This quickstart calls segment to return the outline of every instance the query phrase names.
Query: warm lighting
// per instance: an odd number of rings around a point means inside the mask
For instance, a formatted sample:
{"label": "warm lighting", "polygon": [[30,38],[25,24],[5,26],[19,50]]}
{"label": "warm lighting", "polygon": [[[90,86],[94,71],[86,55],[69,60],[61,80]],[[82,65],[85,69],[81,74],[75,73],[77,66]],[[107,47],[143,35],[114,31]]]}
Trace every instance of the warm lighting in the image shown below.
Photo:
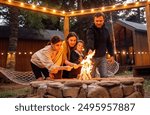
{"label": "warm lighting", "polygon": [[28,53],[24,52],[25,55]]}
{"label": "warm lighting", "polygon": [[91,12],[94,12],[94,9],[91,9]]}
{"label": "warm lighting", "polygon": [[32,54],[32,52],[29,52],[29,54]]}
{"label": "warm lighting", "polygon": [[115,8],[117,6],[113,5],[112,7]]}
{"label": "warm lighting", "polygon": [[46,9],[47,8],[43,7],[43,10],[46,11]]}
{"label": "warm lighting", "polygon": [[65,11],[62,11],[63,14],[65,14]]}
{"label": "warm lighting", "polygon": [[124,6],[125,7],[128,5],[125,3]]}
{"label": "warm lighting", "polygon": [[21,6],[24,6],[24,3],[20,3]]}
{"label": "warm lighting", "polygon": [[15,55],[17,53],[14,52],[13,54]]}
{"label": "warm lighting", "polygon": [[115,54],[117,54],[116,50],[114,53]]}
{"label": "warm lighting", "polygon": [[4,53],[1,53],[1,55],[4,55]]}
{"label": "warm lighting", "polygon": [[56,10],[53,10],[53,13],[56,13]]}
{"label": "warm lighting", "polygon": [[102,10],[106,9],[104,8],[106,7],[102,7]]}
{"label": "warm lighting", "polygon": [[141,52],[141,54],[144,54],[144,52]]}
{"label": "warm lighting", "polygon": [[9,3],[11,3],[11,0],[8,0]]}
{"label": "warm lighting", "polygon": [[141,54],[141,52],[138,52],[138,54]]}
{"label": "warm lighting", "polygon": [[122,51],[122,54],[125,55],[127,53],[124,51]]}
{"label": "warm lighting", "polygon": [[74,14],[73,10],[71,13],[72,14]]}
{"label": "warm lighting", "polygon": [[33,3],[32,6],[33,9],[36,7]]}
{"label": "warm lighting", "polygon": [[138,2],[134,3],[137,5],[140,3]]}
{"label": "warm lighting", "polygon": [[17,53],[20,55],[21,55],[21,52]]}
{"label": "warm lighting", "polygon": [[81,10],[81,13],[85,12],[83,11],[85,10]]}

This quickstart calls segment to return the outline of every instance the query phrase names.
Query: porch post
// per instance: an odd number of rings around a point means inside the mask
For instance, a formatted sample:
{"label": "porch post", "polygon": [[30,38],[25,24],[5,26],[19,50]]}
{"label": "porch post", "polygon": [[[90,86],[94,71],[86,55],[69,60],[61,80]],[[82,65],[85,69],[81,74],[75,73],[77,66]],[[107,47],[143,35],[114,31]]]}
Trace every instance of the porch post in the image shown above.
{"label": "porch post", "polygon": [[148,48],[150,53],[150,5],[147,5],[146,8],[146,13],[147,27],[147,33],[148,43]]}
{"label": "porch post", "polygon": [[64,34],[65,40],[66,38],[69,33],[69,17],[67,16],[65,16],[64,21]]}

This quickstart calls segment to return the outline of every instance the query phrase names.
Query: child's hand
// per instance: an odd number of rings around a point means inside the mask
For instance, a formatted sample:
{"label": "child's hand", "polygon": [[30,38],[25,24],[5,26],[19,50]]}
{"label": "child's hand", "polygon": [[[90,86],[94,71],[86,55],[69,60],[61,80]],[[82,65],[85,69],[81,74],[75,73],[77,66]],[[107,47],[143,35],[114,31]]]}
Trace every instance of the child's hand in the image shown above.
{"label": "child's hand", "polygon": [[69,66],[64,66],[64,70],[69,71],[71,71],[73,67]]}
{"label": "child's hand", "polygon": [[77,69],[82,65],[78,64],[74,64],[73,67],[75,69]]}

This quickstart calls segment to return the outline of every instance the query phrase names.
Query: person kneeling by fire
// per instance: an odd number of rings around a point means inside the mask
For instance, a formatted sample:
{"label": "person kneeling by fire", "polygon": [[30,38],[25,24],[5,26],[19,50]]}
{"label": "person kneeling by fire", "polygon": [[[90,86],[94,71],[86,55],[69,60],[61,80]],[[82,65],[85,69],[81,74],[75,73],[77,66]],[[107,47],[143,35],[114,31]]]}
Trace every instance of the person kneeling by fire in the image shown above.
{"label": "person kneeling by fire", "polygon": [[[60,79],[62,76],[62,71],[60,70],[64,70],[71,71],[71,70],[73,67],[72,65],[76,66],[78,64],[72,63],[67,60],[64,61],[63,56],[64,52],[63,54],[62,41],[62,39],[61,38],[57,36],[53,36],[50,41],[49,44],[42,49],[41,49],[33,54],[31,58],[31,64],[32,70],[37,80],[42,80],[47,79],[45,80],[52,79]],[[66,66],[62,66],[63,62],[67,65]]]}

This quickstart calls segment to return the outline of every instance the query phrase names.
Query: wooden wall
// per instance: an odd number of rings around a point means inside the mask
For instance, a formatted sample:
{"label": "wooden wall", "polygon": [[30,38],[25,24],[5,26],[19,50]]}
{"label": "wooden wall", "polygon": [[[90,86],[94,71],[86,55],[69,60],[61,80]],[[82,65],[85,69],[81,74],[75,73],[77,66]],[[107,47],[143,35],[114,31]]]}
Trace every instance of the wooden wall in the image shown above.
{"label": "wooden wall", "polygon": [[[29,71],[31,70],[30,61],[32,55],[34,53],[45,46],[46,45],[48,41],[36,40],[21,40],[18,42],[18,46],[16,56],[16,68],[14,68],[18,71]],[[31,51],[32,53],[31,55],[30,53]],[[21,54],[18,53],[21,52]]]}
{"label": "wooden wall", "polygon": [[[46,46],[48,41],[36,40],[29,40],[19,39],[16,53],[15,56],[16,54],[16,61],[15,70],[18,71],[31,71],[30,60],[33,53],[34,53],[45,46],[45,44]],[[7,52],[8,46],[8,39],[0,38],[0,63],[0,67],[6,67]],[[3,56],[1,53],[4,53]],[[31,53],[32,51],[32,55]],[[19,54],[20,53],[22,54]]]}
{"label": "wooden wall", "polygon": [[6,54],[8,47],[8,39],[6,39],[2,38],[4,39],[0,38],[0,67],[6,67],[6,60],[7,54]]}
{"label": "wooden wall", "polygon": [[137,32],[135,31],[134,41],[134,45],[135,59],[135,66],[141,66],[150,65],[150,53],[148,51],[148,47],[147,36],[146,32]]}

